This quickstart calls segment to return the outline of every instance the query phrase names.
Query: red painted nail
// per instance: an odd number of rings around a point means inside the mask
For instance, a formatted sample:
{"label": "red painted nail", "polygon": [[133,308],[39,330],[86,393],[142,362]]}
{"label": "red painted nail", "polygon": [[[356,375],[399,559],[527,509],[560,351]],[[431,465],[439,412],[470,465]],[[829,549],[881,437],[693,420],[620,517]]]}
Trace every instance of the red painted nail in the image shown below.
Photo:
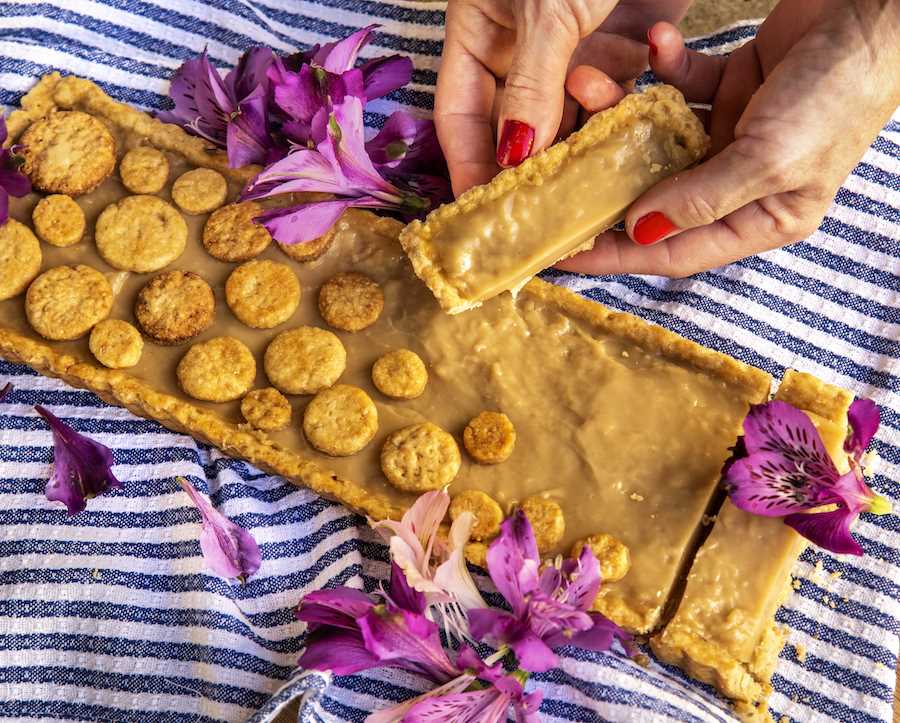
{"label": "red painted nail", "polygon": [[640,218],[635,224],[633,231],[633,238],[638,244],[645,245],[649,245],[655,243],[672,232],[678,230],[678,227],[661,212],[652,212]]}
{"label": "red painted nail", "polygon": [[520,121],[510,119],[504,122],[497,150],[496,158],[498,165],[505,168],[519,165],[523,161],[529,156],[533,145],[535,132],[533,128],[527,124]]}
{"label": "red painted nail", "polygon": [[647,32],[647,40],[649,48],[649,53],[651,57],[655,57],[658,52],[658,48],[651,38],[650,29]]}

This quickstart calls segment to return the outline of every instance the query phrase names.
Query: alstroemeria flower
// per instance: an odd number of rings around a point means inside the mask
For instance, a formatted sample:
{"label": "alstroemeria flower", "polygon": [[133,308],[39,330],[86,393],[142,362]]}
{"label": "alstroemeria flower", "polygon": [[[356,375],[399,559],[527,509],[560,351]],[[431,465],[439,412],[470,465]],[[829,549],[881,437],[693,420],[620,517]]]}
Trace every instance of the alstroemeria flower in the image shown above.
{"label": "alstroemeria flower", "polygon": [[389,169],[395,173],[413,174],[423,172],[434,174],[439,169],[443,168],[444,160],[437,139],[434,123],[429,119],[417,118],[404,111],[396,111],[387,120],[378,134],[365,144],[366,151],[375,166],[382,170]]}
{"label": "alstroemeria flower", "polygon": [[11,382],[7,382],[7,383],[0,391],[0,403],[10,394],[12,390],[12,386],[13,386]]}
{"label": "alstroemeria flower", "polygon": [[104,493],[110,488],[118,488],[122,486],[111,470],[114,463],[113,455],[109,448],[77,432],[40,404],[34,408],[46,421],[51,429],[54,445],[54,458],[52,472],[45,489],[46,498],[51,501],[60,501],[65,504],[69,515],[74,515],[86,508],[86,500]]}
{"label": "alstroemeria flower", "polygon": [[233,522],[213,507],[208,498],[199,492],[185,478],[179,477],[175,480],[187,494],[200,513],[202,522],[202,529],[199,539],[201,551],[208,567],[216,574],[229,579],[237,579],[243,583],[260,568],[261,556],[258,545],[250,533]]}
{"label": "alstroemeria flower", "polygon": [[558,566],[548,566],[541,570],[541,563],[531,524],[522,510],[518,510],[501,525],[501,533],[488,549],[487,566],[491,579],[512,608],[511,612],[490,608],[469,610],[469,628],[474,637],[506,645],[514,651],[522,668],[534,672],[542,672],[554,667],[559,660],[553,650],[566,644],[600,651],[609,649],[616,638],[625,643],[631,636],[599,613],[588,611],[600,587],[600,570],[598,561],[589,547],[584,545],[579,558],[565,560]]}
{"label": "alstroemeria flower", "polygon": [[253,163],[264,163],[272,160],[273,144],[268,125],[269,83],[267,72],[275,57],[270,48],[254,47],[243,54],[236,67],[223,78],[210,62],[205,50],[199,57],[186,61],[176,72],[171,83],[170,94],[175,104],[174,110],[159,112],[158,117],[165,122],[177,124],[220,147],[227,149],[229,165],[234,168]]}
{"label": "alstroemeria flower", "polygon": [[15,153],[16,147],[9,148],[3,147],[8,135],[5,118],[0,113],[0,225],[5,224],[9,217],[9,196],[22,197],[31,192],[31,181],[21,170],[21,158]]}
{"label": "alstroemeria flower", "polygon": [[[863,455],[879,425],[879,408],[869,400],[855,400],[848,413],[851,430],[845,443],[850,469],[846,474],[840,474],[812,422],[806,414],[786,402],[776,400],[752,407],[744,422],[744,434],[737,453],[724,472],[724,480],[735,506],[754,514],[784,518],[785,523],[818,546],[836,553],[862,555],[863,550],[850,533],[851,526],[861,512],[884,514],[891,511],[890,502],[872,491],[866,484],[862,466]],[[819,512],[809,511],[827,505],[837,505],[836,509]]]}

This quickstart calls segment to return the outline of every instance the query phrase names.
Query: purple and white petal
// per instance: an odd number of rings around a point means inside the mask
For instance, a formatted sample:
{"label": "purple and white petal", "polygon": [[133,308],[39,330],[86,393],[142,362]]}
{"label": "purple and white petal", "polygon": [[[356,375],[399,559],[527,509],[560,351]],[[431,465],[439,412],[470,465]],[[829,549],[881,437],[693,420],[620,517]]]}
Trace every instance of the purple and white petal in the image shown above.
{"label": "purple and white petal", "polygon": [[298,660],[298,664],[301,668],[330,671],[337,675],[347,675],[382,666],[382,661],[365,647],[361,634],[358,630],[322,627],[308,634],[305,643],[305,650]]}
{"label": "purple and white petal", "polygon": [[372,24],[355,32],[341,40],[323,45],[313,56],[312,62],[317,65],[332,73],[339,74],[354,68],[360,49],[368,43],[372,33],[378,25]]}
{"label": "purple and white petal", "polygon": [[848,420],[850,431],[844,445],[844,450],[857,461],[862,457],[879,427],[880,423],[880,411],[878,405],[868,399],[856,399],[850,406],[848,413]]}
{"label": "purple and white petal", "polygon": [[838,500],[832,485],[839,478],[835,469],[833,478],[824,479],[812,477],[805,465],[797,463],[796,456],[786,456],[778,451],[761,451],[736,461],[729,467],[724,481],[729,491],[732,502],[738,507],[753,514],[776,517],[806,510]]}
{"label": "purple and white petal", "polygon": [[850,533],[850,528],[857,515],[842,507],[831,511],[825,512],[791,514],[784,518],[784,522],[805,538],[817,546],[837,554],[863,555],[863,549]]}
{"label": "purple and white petal", "polygon": [[414,65],[409,57],[393,55],[372,59],[359,66],[363,76],[365,97],[367,102],[384,96],[391,92],[400,88],[410,82]]}
{"label": "purple and white petal", "polygon": [[325,625],[353,630],[358,629],[356,620],[370,611],[374,605],[370,597],[360,590],[344,587],[329,589],[324,589],[312,592],[304,596],[297,608],[296,617],[314,627]]}

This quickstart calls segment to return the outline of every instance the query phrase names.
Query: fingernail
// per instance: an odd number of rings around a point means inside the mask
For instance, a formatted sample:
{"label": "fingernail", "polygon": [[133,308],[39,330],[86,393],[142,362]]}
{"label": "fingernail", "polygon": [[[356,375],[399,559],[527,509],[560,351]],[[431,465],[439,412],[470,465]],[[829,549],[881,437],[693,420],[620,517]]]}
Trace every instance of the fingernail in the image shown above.
{"label": "fingernail", "polygon": [[516,120],[506,120],[503,126],[496,156],[497,163],[502,167],[506,168],[518,165],[528,157],[533,145],[535,132],[533,128],[527,124]]}
{"label": "fingernail", "polygon": [[640,218],[635,224],[633,230],[633,237],[636,243],[643,245],[649,245],[655,243],[672,232],[678,230],[678,227],[661,212],[652,212]]}
{"label": "fingernail", "polygon": [[649,29],[647,32],[647,40],[649,48],[649,53],[651,57],[655,57],[658,52],[658,48],[652,39],[651,34]]}

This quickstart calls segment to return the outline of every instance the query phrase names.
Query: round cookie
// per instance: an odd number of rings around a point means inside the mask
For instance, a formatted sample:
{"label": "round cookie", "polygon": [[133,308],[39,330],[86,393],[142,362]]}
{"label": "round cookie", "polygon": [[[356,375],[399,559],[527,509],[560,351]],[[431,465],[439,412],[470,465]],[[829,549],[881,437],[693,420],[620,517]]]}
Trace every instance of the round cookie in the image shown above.
{"label": "round cookie", "polygon": [[267,260],[253,260],[236,267],[228,277],[225,287],[226,302],[236,317],[247,326],[259,329],[269,329],[288,320],[296,310],[301,298],[301,288],[296,276],[288,265]]}
{"label": "round cookie", "polygon": [[246,421],[254,428],[265,431],[277,431],[285,428],[289,425],[292,411],[289,401],[275,389],[271,387],[267,388],[250,390],[241,401],[241,412]]}
{"label": "round cookie", "polygon": [[23,171],[30,177],[35,189],[46,192],[79,195],[91,191],[112,173],[116,160],[116,146],[114,138],[104,124],[91,115],[78,111],[59,111],[33,122],[20,137],[21,153],[24,159]]}
{"label": "round cookie", "polygon": [[216,337],[205,342],[196,344],[188,350],[179,362],[176,371],[179,383],[184,392],[190,396],[202,401],[219,402],[231,401],[240,398],[252,387],[256,374],[256,363],[252,352],[240,341],[232,337]]}
{"label": "round cookie", "polygon": [[39,272],[42,261],[42,255],[39,241],[29,228],[15,219],[9,218],[5,224],[0,225],[0,301],[11,298],[23,292]]}
{"label": "round cookie", "polygon": [[106,318],[112,306],[113,293],[109,283],[103,274],[88,265],[58,266],[46,271],[36,278],[28,288],[25,301],[25,311],[29,322],[36,332],[49,340],[71,340],[79,338],[85,334],[96,324]]}
{"label": "round cookie", "polygon": [[185,212],[192,215],[196,215],[208,213],[220,207],[225,201],[227,193],[227,182],[221,174],[211,169],[205,168],[197,168],[184,173],[176,179],[172,187],[172,200]]}
{"label": "round cookie", "polygon": [[342,272],[335,275],[320,288],[318,299],[319,310],[322,317],[332,327],[345,331],[354,332],[368,327],[377,320],[384,307],[384,297],[380,286],[368,276],[357,272]]}
{"label": "round cookie", "polygon": [[452,500],[449,509],[451,520],[455,520],[465,512],[471,512],[475,518],[470,535],[473,540],[480,541],[491,539],[499,533],[501,524],[503,520],[503,512],[499,504],[490,496],[479,490],[466,490],[455,495]]}
{"label": "round cookie", "polygon": [[214,320],[215,306],[214,294],[208,283],[195,273],[188,271],[167,271],[154,276],[139,292],[135,303],[134,314],[142,330],[153,340],[166,345],[179,344],[197,335],[209,327]]}
{"label": "round cookie", "polygon": [[464,446],[471,457],[480,464],[498,464],[508,459],[514,448],[516,440],[516,431],[510,419],[504,414],[499,412],[483,411],[469,422],[464,431],[463,438]]}
{"label": "round cookie", "polygon": [[369,396],[360,388],[348,385],[339,384],[320,392],[311,400],[304,411],[303,424],[303,431],[310,444],[319,451],[332,456],[348,456],[359,452],[371,441],[378,429],[378,420],[377,409]]}
{"label": "round cookie", "polygon": [[107,319],[95,325],[91,331],[89,339],[89,347],[91,352],[100,363],[109,368],[120,369],[133,367],[140,361],[144,343],[139,331],[133,326],[125,321],[117,319]]}
{"label": "round cookie", "polygon": [[418,397],[424,392],[428,379],[428,374],[424,363],[418,355],[407,349],[399,349],[387,353],[378,359],[372,367],[372,379],[376,388],[386,396],[397,399],[413,399]]}
{"label": "round cookie", "polygon": [[254,223],[253,219],[263,213],[264,209],[253,200],[225,205],[213,212],[206,221],[202,236],[202,242],[208,253],[216,259],[229,262],[242,262],[256,257],[268,247],[272,239],[267,229],[260,224]]}
{"label": "round cookie", "polygon": [[535,495],[525,499],[521,504],[521,508],[531,523],[539,552],[548,552],[558,545],[565,532],[565,521],[561,507],[554,501],[541,495]]}
{"label": "round cookie", "polygon": [[32,213],[32,220],[36,234],[44,241],[52,246],[65,247],[77,244],[83,237],[86,226],[86,221],[84,213],[78,204],[69,196],[61,194],[54,194],[42,198],[35,207]]}
{"label": "round cookie", "polygon": [[158,271],[179,257],[185,249],[188,234],[187,223],[174,207],[156,196],[148,195],[137,195],[125,197],[107,206],[96,220],[95,239],[99,253],[107,263],[117,269],[142,273]]}
{"label": "round cookie", "polygon": [[138,146],[128,151],[121,160],[119,164],[119,173],[122,183],[133,194],[155,194],[163,189],[168,179],[169,171],[169,163],[167,157],[159,150],[150,146]]}
{"label": "round cookie", "polygon": [[603,533],[589,536],[588,538],[576,541],[572,547],[569,556],[576,559],[579,557],[585,545],[589,546],[599,562],[602,583],[618,581],[626,575],[631,565],[629,548],[611,535]]}
{"label": "round cookie", "polygon": [[320,328],[304,326],[281,332],[269,343],[264,355],[264,369],[271,384],[282,392],[289,394],[314,394],[334,384],[345,370],[347,357],[345,347],[333,333]]}
{"label": "round cookie", "polygon": [[476,566],[483,568],[487,568],[487,562],[486,557],[488,550],[488,545],[482,542],[470,542],[465,545],[464,552],[467,561]]}
{"label": "round cookie", "polygon": [[321,236],[308,242],[302,243],[287,244],[276,241],[276,244],[282,252],[292,259],[298,262],[303,263],[315,260],[324,254],[332,245],[335,239],[337,224]]}
{"label": "round cookie", "polygon": [[394,432],[386,439],[381,452],[381,468],[388,480],[399,489],[412,492],[422,492],[441,488],[450,483],[458,473],[461,463],[460,453],[456,442],[452,436],[433,423],[426,422],[407,427]]}

